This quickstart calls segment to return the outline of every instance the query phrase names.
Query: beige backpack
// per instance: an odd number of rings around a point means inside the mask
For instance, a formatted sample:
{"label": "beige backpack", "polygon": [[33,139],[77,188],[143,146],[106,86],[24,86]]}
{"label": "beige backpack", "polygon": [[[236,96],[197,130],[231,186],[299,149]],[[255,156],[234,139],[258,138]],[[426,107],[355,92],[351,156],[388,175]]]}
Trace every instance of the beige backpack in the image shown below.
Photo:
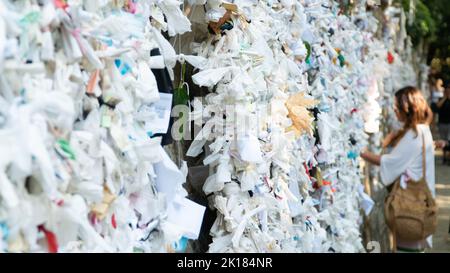
{"label": "beige backpack", "polygon": [[385,216],[386,222],[393,234],[394,238],[394,252],[396,248],[396,238],[406,241],[418,241],[423,240],[435,232],[437,225],[437,212],[438,208],[427,184],[426,179],[425,143],[424,138],[422,134],[422,145],[423,177],[418,181],[409,181],[406,189],[400,188],[400,177],[395,181],[392,189],[385,201]]}

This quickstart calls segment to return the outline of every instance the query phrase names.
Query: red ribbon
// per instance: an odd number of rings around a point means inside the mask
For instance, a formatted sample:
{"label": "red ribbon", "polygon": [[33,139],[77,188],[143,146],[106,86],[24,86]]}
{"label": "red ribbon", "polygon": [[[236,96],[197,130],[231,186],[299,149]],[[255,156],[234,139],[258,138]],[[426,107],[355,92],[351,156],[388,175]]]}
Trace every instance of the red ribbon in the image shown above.
{"label": "red ribbon", "polygon": [[65,2],[67,1],[61,0],[54,0],[53,3],[54,1],[54,5],[56,8],[60,8],[64,10],[66,10],[67,9],[69,5]]}
{"label": "red ribbon", "polygon": [[304,166],[306,173],[310,180],[311,180],[311,175],[310,177],[309,169],[306,163],[307,162],[302,163],[304,164]]}
{"label": "red ribbon", "polygon": [[133,14],[135,14],[137,9],[136,7],[136,3],[133,2],[133,0],[128,0],[127,7],[128,11]]}
{"label": "red ribbon", "polygon": [[389,52],[388,51],[387,59],[389,64],[392,64],[394,61],[394,56]]}
{"label": "red ribbon", "polygon": [[91,213],[89,217],[89,219],[92,225],[95,226],[97,223],[97,218],[95,214],[96,213]]}
{"label": "red ribbon", "polygon": [[49,253],[57,253],[58,249],[58,244],[56,236],[54,233],[48,230],[43,226],[45,225],[39,225],[38,228],[38,230],[43,232],[46,238],[48,246],[48,249]]}
{"label": "red ribbon", "polygon": [[111,221],[111,223],[114,229],[118,228],[117,227],[116,219],[115,218],[115,214],[112,214]]}
{"label": "red ribbon", "polygon": [[[323,180],[322,182],[323,186],[331,186],[331,182],[329,181]],[[314,189],[318,189],[320,188],[317,182],[314,182],[313,187]],[[335,192],[337,190],[334,188],[330,189],[333,191],[331,192]]]}

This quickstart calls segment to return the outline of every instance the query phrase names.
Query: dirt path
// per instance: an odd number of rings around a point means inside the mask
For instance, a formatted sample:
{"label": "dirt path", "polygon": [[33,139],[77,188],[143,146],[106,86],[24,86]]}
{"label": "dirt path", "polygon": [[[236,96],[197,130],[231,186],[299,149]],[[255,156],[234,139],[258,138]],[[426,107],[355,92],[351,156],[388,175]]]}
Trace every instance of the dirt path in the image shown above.
{"label": "dirt path", "polygon": [[450,218],[450,165],[442,165],[442,152],[436,150],[436,188],[437,200],[439,207],[438,226],[437,231],[434,237],[433,242],[433,248],[428,252],[435,253],[450,253],[450,239],[448,234],[449,230]]}

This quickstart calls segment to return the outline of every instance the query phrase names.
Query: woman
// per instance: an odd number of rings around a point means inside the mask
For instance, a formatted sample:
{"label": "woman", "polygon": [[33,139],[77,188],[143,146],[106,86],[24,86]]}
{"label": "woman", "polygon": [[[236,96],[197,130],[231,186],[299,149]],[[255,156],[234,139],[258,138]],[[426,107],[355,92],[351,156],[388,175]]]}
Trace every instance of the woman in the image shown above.
{"label": "woman", "polygon": [[444,94],[444,86],[443,88],[444,83],[442,79],[438,78],[440,79],[437,79],[434,85],[431,89],[431,101],[432,109],[436,109],[436,107],[432,107],[436,105],[443,96]]}
{"label": "woman", "polygon": [[[431,108],[436,117],[437,115],[438,117],[438,109],[437,105],[439,101],[444,95],[444,83],[442,79],[439,78],[435,80],[435,82],[431,88],[431,97],[430,95]],[[437,123],[435,119],[436,118],[433,118],[431,126],[433,132],[435,129],[435,127]]]}
{"label": "woman", "polygon": [[[446,83],[445,91],[444,93],[444,97],[441,98],[437,104],[437,107],[439,116],[439,120],[438,124],[439,132],[441,139],[448,140],[450,140],[450,84]],[[447,157],[448,149],[444,149],[444,157],[443,155],[444,164],[447,160]]]}
{"label": "woman", "polygon": [[[393,149],[388,153],[383,155],[377,155],[367,151],[361,153],[362,158],[371,163],[380,166],[380,172],[382,183],[387,186],[389,186],[400,177],[402,181],[418,181],[423,177],[422,142],[422,136],[424,137],[425,145],[425,164],[426,172],[425,177],[428,186],[434,198],[435,195],[435,177],[434,154],[434,147],[432,135],[429,126],[432,120],[433,116],[432,112],[421,92],[416,87],[406,87],[396,92],[395,99],[394,109],[397,119],[404,125],[400,131],[389,134],[382,146]],[[427,240],[411,242],[397,240],[397,251],[405,251],[422,252],[426,247],[431,247],[431,235]]]}

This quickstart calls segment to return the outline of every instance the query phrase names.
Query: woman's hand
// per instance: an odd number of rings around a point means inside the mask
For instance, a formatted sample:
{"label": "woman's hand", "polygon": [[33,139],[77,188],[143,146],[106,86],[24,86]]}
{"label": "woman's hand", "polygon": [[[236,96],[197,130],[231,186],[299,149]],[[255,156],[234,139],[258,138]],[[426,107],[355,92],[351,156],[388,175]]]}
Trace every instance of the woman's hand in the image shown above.
{"label": "woman's hand", "polygon": [[434,142],[436,149],[441,149],[445,148],[448,144],[448,142],[444,140],[438,140]]}

